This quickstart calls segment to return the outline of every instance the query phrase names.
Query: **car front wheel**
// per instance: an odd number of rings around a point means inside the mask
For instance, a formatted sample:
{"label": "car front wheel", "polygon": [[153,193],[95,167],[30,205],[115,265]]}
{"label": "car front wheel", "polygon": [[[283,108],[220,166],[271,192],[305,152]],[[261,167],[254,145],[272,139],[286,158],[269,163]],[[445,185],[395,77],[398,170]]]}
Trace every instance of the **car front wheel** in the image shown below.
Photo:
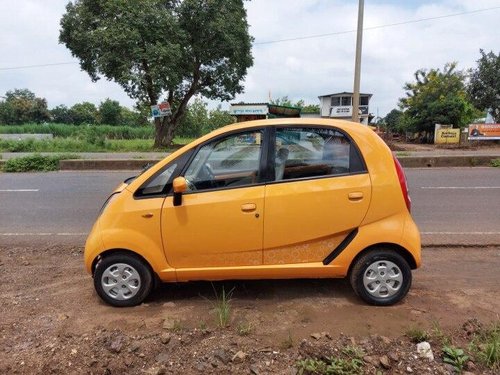
{"label": "car front wheel", "polygon": [[412,278],[411,269],[407,261],[399,254],[394,251],[389,250],[377,249],[369,252],[358,259],[351,270],[350,279],[350,283],[356,294],[369,304],[384,306],[395,304],[405,297],[409,290],[412,282]]}
{"label": "car front wheel", "polygon": [[111,305],[118,307],[126,307],[138,305],[149,295],[153,285],[153,279],[151,270],[141,259],[135,256],[124,253],[117,253],[103,257],[96,266],[94,274],[94,285],[97,293],[104,301]]}

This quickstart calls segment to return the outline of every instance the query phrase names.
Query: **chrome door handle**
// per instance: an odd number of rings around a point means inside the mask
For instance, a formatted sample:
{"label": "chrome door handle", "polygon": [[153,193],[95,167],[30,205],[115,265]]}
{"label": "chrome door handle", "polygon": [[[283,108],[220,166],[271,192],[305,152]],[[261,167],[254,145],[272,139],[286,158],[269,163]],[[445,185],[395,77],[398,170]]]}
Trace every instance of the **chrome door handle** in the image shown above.
{"label": "chrome door handle", "polygon": [[241,206],[241,210],[244,212],[252,212],[256,210],[256,204],[250,203],[246,204],[244,204]]}

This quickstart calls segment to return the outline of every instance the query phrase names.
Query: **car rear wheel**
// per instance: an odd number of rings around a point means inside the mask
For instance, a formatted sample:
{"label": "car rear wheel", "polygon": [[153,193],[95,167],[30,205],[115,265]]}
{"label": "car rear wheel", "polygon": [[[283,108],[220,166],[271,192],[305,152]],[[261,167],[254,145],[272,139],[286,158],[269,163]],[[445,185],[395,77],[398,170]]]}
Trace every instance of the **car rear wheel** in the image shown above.
{"label": "car rear wheel", "polygon": [[405,297],[409,290],[411,285],[412,279],[411,269],[407,261],[400,254],[390,250],[377,249],[369,252],[358,259],[351,270],[350,279],[350,283],[356,294],[366,302],[373,305],[385,306],[395,304]]}
{"label": "car rear wheel", "polygon": [[94,285],[97,293],[104,301],[111,305],[119,307],[126,307],[138,305],[149,295],[153,285],[153,278],[152,273],[148,265],[138,257],[124,253],[117,253],[103,257],[96,266],[94,274]]}

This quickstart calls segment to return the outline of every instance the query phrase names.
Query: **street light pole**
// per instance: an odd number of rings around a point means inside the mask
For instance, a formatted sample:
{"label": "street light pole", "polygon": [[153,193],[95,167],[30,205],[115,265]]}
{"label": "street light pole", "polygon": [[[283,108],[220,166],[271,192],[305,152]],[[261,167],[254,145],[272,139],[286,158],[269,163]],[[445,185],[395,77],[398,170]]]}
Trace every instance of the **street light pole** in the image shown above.
{"label": "street light pole", "polygon": [[360,88],[360,80],[361,60],[362,44],[363,24],[364,4],[364,0],[359,0],[358,11],[358,19],[357,34],[356,47],[355,64],[354,81],[353,100],[352,107],[353,105],[352,121],[358,123],[359,123],[359,110]]}

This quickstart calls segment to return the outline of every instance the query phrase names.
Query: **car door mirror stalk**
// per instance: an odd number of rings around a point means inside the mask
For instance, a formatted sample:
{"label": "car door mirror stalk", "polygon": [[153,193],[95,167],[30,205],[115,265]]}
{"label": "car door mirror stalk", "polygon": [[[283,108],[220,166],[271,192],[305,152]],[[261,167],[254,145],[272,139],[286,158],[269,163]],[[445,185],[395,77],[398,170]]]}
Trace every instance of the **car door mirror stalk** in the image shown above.
{"label": "car door mirror stalk", "polygon": [[180,206],[182,203],[182,194],[187,191],[187,180],[183,177],[178,177],[174,179],[173,184],[173,189],[174,193],[173,204],[175,206]]}

